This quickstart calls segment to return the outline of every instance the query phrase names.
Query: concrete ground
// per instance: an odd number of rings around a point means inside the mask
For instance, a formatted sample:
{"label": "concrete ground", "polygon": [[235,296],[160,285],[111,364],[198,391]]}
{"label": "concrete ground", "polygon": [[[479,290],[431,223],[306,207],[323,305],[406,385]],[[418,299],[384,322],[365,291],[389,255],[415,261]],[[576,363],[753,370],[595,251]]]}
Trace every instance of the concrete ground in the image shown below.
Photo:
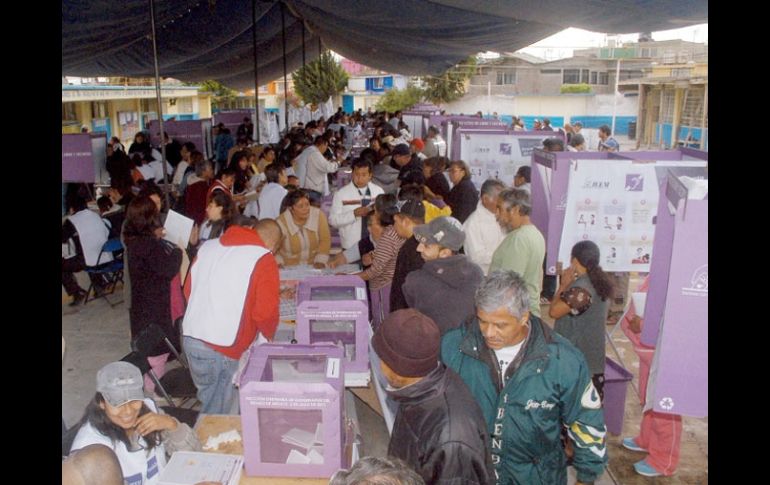
{"label": "concrete ground", "polygon": [[[66,341],[66,350],[62,365],[62,415],[67,427],[71,426],[79,420],[86,405],[94,394],[96,371],[107,363],[118,360],[129,352],[129,318],[125,302],[112,307],[103,298],[74,308],[68,306],[68,298],[62,292],[62,334]],[[638,398],[629,385],[626,401],[623,432],[621,436],[608,435],[609,471],[596,481],[596,485],[625,484],[631,485],[652,483],[662,485],[687,484],[708,484],[708,419],[683,418],[683,431],[680,465],[675,475],[671,477],[648,478],[637,475],[632,467],[634,463],[642,459],[645,455],[624,449],[620,444],[623,437],[638,434],[641,411]],[[383,419],[361,400],[356,399],[356,410],[366,455],[385,456],[389,437]],[[629,341],[619,329],[612,337],[629,371],[634,374],[633,386],[638,384],[638,360]],[[115,302],[123,298],[120,290],[110,298]],[[612,350],[608,344],[607,355],[617,360]],[[630,291],[634,290],[639,281],[631,280]],[[570,469],[570,484],[574,483],[574,470]],[[78,274],[78,279],[85,288],[85,278]],[[542,313],[547,316],[547,307]]]}

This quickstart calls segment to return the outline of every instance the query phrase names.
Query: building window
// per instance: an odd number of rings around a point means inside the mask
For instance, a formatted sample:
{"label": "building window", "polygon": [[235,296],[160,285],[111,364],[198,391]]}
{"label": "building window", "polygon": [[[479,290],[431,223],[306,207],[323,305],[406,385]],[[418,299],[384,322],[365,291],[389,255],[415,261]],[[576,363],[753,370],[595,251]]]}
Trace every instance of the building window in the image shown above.
{"label": "building window", "polygon": [[93,118],[107,118],[108,116],[107,103],[102,101],[102,102],[97,101],[95,102],[91,102],[91,110]]}
{"label": "building window", "polygon": [[542,69],[541,68],[540,73],[545,75],[552,74],[561,74],[561,69]]}
{"label": "building window", "polygon": [[578,84],[580,81],[580,69],[563,69],[563,84]]}
{"label": "building window", "polygon": [[590,74],[590,84],[594,85],[597,84],[597,73],[596,71],[592,71]]}
{"label": "building window", "polygon": [[599,75],[599,84],[602,85],[608,85],[609,83],[609,77],[607,72],[600,72]]}
{"label": "building window", "polygon": [[677,78],[686,78],[691,76],[691,73],[692,69],[690,68],[672,68],[671,71],[671,76]]}
{"label": "building window", "polygon": [[516,75],[515,71],[497,71],[497,85],[512,85],[516,84]]}
{"label": "building window", "polygon": [[384,78],[379,77],[377,78],[373,78],[373,80],[372,85],[374,90],[383,90],[384,88]]}
{"label": "building window", "polygon": [[62,121],[77,121],[77,117],[75,107],[75,103],[67,102],[62,104]]}
{"label": "building window", "polygon": [[184,113],[193,113],[193,107],[192,98],[178,98],[177,105],[177,112],[181,114]]}
{"label": "building window", "polygon": [[619,80],[621,81],[629,79],[635,79],[642,78],[644,73],[640,70],[621,70],[620,72],[620,76]]}
{"label": "building window", "polygon": [[587,69],[583,69],[582,71],[581,69],[581,78],[580,82],[583,83],[589,83],[589,72],[591,72]]}

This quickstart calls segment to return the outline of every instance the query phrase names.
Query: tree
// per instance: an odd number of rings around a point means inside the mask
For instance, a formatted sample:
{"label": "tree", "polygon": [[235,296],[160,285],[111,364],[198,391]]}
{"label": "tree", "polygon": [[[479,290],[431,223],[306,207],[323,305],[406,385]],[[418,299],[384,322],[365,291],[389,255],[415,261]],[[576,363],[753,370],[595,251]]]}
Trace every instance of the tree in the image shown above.
{"label": "tree", "polygon": [[406,109],[421,101],[422,100],[423,92],[419,87],[413,86],[409,86],[403,90],[393,89],[385,93],[378,102],[375,107],[376,110],[381,111],[393,112]]}
{"label": "tree", "polygon": [[446,103],[454,101],[462,97],[465,93],[465,84],[475,72],[476,66],[476,57],[468,57],[464,62],[449,69],[440,76],[425,76],[426,87],[424,93],[425,98],[436,104]]}
{"label": "tree", "polygon": [[584,83],[582,84],[563,84],[560,89],[560,94],[575,93],[590,93],[591,89],[590,85]]}
{"label": "tree", "polygon": [[320,104],[325,102],[331,97],[339,94],[344,91],[348,81],[348,74],[334,58],[331,53],[327,51],[316,60],[295,71],[292,75],[295,91],[306,104]]}
{"label": "tree", "polygon": [[237,92],[225,86],[217,80],[207,80],[202,82],[183,83],[184,85],[195,86],[199,86],[201,91],[209,92],[213,93],[214,97],[221,98],[230,98],[236,96]]}

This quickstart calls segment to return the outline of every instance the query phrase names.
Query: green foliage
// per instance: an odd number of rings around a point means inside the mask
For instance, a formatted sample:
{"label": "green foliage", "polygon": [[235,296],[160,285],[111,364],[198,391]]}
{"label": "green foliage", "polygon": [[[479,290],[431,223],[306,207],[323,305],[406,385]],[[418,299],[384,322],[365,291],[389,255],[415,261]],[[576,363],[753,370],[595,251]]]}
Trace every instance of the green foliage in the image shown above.
{"label": "green foliage", "polygon": [[233,98],[236,96],[237,92],[225,86],[219,82],[214,80],[206,80],[206,81],[195,83],[183,83],[189,85],[200,86],[200,90],[206,92],[212,92],[215,98]]}
{"label": "green foliage", "polygon": [[329,97],[337,95],[344,91],[348,81],[348,74],[334,58],[331,53],[327,51],[318,59],[295,71],[292,76],[296,93],[306,104],[320,104],[327,101]]}
{"label": "green foliage", "polygon": [[561,86],[560,93],[564,94],[567,93],[590,93],[591,89],[590,85],[583,83],[581,84],[564,84]]}
{"label": "green foliage", "polygon": [[400,110],[404,110],[418,103],[422,100],[423,92],[421,89],[415,86],[409,86],[403,90],[393,89],[386,92],[380,99],[374,108],[379,111],[383,111],[394,112]]}
{"label": "green foliage", "polygon": [[426,99],[436,104],[446,103],[454,101],[462,97],[465,93],[465,84],[475,72],[476,66],[476,57],[470,57],[461,64],[449,69],[441,75],[435,77],[431,76],[425,77],[426,87],[424,93]]}

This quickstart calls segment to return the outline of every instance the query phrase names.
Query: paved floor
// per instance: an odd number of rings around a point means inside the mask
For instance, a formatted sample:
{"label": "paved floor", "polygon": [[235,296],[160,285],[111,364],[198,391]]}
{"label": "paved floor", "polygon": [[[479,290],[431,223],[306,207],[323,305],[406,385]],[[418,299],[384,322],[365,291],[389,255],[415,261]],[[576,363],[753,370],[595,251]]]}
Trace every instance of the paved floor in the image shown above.
{"label": "paved floor", "polygon": [[[105,364],[119,359],[129,352],[129,322],[126,303],[119,304],[113,308],[102,299],[74,308],[67,307],[66,295],[62,296],[62,334],[66,341],[66,351],[62,366],[62,416],[68,427],[80,420],[85,406],[93,396],[96,372]],[[640,419],[640,408],[637,396],[630,387],[627,394],[623,435],[619,436],[608,435],[609,471],[597,481],[597,485],[622,484],[706,484],[708,480],[708,420],[685,417],[679,469],[673,477],[649,478],[638,476],[633,469],[633,463],[643,458],[641,454],[626,450],[619,445],[623,436],[633,436],[637,433]],[[388,434],[383,419],[360,400],[356,399],[356,409],[364,442],[364,454],[384,457],[387,451]],[[624,361],[634,376],[633,384],[637,385],[638,361],[629,342],[619,329],[613,337]],[[606,354],[615,358],[609,345]],[[574,484],[574,471],[569,482]],[[114,300],[120,300],[120,295],[116,295]]]}

